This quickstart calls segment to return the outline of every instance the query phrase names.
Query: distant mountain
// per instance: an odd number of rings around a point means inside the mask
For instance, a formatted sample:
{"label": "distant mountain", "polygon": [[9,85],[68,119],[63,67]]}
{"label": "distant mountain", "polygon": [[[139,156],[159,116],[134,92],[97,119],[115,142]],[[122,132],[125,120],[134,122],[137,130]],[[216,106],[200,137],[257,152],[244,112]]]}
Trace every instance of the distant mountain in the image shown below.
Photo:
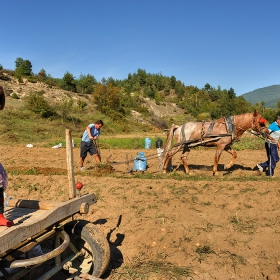
{"label": "distant mountain", "polygon": [[257,89],[247,93],[240,95],[247,101],[253,104],[255,104],[259,102],[265,102],[265,107],[275,109],[277,106],[277,104],[280,100],[280,85],[273,85],[266,87]]}

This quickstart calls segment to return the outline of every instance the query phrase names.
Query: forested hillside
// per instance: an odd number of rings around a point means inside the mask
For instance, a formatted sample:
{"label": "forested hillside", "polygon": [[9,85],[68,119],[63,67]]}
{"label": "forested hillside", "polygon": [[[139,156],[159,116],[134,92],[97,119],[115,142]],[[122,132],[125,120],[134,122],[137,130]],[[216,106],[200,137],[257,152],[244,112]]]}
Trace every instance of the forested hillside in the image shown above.
{"label": "forested hillside", "polygon": [[257,89],[256,89],[242,95],[246,101],[247,101],[253,104],[260,103],[265,107],[268,108],[279,108],[279,104],[278,103],[280,100],[280,85],[274,85],[266,87]]}
{"label": "forested hillside", "polygon": [[[211,120],[226,116],[250,112],[255,109],[259,111],[270,121],[272,121],[280,108],[269,109],[262,103],[251,104],[242,96],[237,97],[233,88],[227,89],[215,88],[207,83],[202,89],[192,85],[186,85],[173,76],[169,77],[165,76],[160,73],[156,74],[148,73],[143,69],[139,69],[134,73],[128,73],[127,79],[119,80],[110,77],[97,81],[92,74],[82,74],[78,77],[74,77],[70,72],[66,72],[62,78],[54,78],[42,68],[38,74],[32,72],[32,65],[30,61],[18,57],[15,62],[15,70],[6,69],[0,65],[0,81],[14,77],[20,83],[39,83],[44,84],[49,88],[56,88],[66,90],[77,96],[88,96],[87,101],[80,99],[78,101],[78,106],[82,109],[86,110],[88,103],[94,103],[100,112],[117,121],[121,121],[133,112],[136,112],[148,118],[153,119],[153,113],[151,113],[146,105],[145,99],[154,100],[157,105],[175,104],[184,111],[184,115],[188,115],[197,120]],[[54,113],[49,103],[45,109],[39,108],[35,109],[39,103],[45,103],[43,91],[38,92],[34,91],[30,93],[29,103],[31,102],[30,110],[34,110],[43,117],[53,117]],[[16,92],[10,92],[10,95],[15,98],[20,98]],[[155,124],[160,122],[158,119]]]}

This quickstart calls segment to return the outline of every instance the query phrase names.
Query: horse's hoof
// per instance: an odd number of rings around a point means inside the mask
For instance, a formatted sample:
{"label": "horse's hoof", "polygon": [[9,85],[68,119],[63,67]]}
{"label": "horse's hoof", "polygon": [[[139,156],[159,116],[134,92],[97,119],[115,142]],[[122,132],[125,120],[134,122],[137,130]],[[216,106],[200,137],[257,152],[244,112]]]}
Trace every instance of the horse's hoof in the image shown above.
{"label": "horse's hoof", "polygon": [[217,172],[213,172],[213,176],[218,176],[220,174]]}
{"label": "horse's hoof", "polygon": [[161,173],[166,174],[167,173],[166,170],[162,170],[164,171]]}
{"label": "horse's hoof", "polygon": [[232,166],[230,164],[226,164],[225,166],[224,164],[224,170],[226,170],[230,168]]}

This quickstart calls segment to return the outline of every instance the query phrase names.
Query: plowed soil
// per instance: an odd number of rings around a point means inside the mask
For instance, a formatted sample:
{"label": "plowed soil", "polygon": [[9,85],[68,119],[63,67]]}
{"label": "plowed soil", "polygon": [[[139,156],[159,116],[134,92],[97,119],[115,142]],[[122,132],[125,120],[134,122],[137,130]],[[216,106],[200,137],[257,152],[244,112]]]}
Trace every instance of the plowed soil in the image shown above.
{"label": "plowed soil", "polygon": [[[223,165],[229,162],[230,155],[223,152],[219,166],[220,174],[216,177],[212,177],[212,169],[214,150],[192,150],[188,158],[189,167],[194,171],[194,175],[186,175],[181,167],[179,154],[173,160],[174,171],[163,176],[158,169],[158,160],[155,149],[142,150],[147,158],[147,171],[133,171],[133,160],[139,151],[135,150],[100,150],[103,162],[110,157],[110,163],[102,168],[95,165],[94,158],[89,156],[85,163],[86,171],[80,171],[78,167],[79,157],[79,148],[74,148],[75,180],[83,183],[82,193],[93,193],[97,196],[98,202],[91,206],[89,214],[82,217],[102,228],[109,241],[112,255],[108,272],[102,277],[108,279],[136,279],[126,273],[124,267],[151,261],[171,264],[176,267],[190,267],[192,272],[191,276],[182,279],[280,279],[280,212],[279,208],[280,188],[279,182],[280,174],[280,163],[277,167],[274,178],[267,177],[255,169],[256,164],[266,159],[265,151],[240,151],[234,166],[228,171],[223,171]],[[32,148],[22,147],[1,146],[1,162],[8,171],[9,179],[7,195],[17,198],[58,201],[68,200],[68,179],[65,147],[56,149],[37,147]],[[155,275],[149,279],[165,279]],[[129,166],[123,162],[130,160]]]}

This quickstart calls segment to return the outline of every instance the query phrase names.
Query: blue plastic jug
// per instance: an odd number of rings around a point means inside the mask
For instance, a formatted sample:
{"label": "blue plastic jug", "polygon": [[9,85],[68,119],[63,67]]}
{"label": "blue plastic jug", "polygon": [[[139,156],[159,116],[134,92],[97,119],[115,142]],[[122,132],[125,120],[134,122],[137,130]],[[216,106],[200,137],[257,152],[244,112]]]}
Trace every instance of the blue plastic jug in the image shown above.
{"label": "blue plastic jug", "polygon": [[152,142],[149,138],[145,138],[145,149],[147,149],[151,148]]}
{"label": "blue plastic jug", "polygon": [[134,170],[137,171],[137,170],[144,171],[147,169],[147,159],[144,155],[144,152],[140,152],[138,153],[139,155],[135,157],[134,162]]}

